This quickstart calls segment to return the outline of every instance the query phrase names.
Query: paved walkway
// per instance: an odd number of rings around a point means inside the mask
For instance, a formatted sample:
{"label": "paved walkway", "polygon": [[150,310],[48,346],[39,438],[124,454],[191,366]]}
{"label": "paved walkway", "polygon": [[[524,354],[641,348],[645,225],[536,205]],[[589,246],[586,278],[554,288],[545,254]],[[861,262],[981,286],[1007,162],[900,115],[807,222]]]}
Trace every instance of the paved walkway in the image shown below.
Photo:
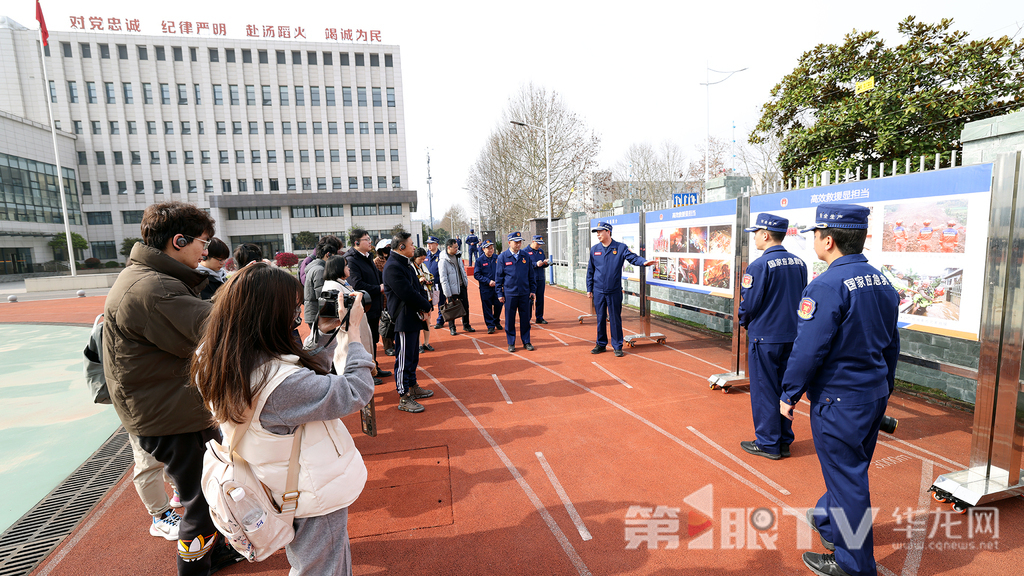
{"label": "paved walkway", "polygon": [[[475,334],[432,333],[435,352],[421,356],[420,384],[437,391],[422,414],[400,413],[391,378],[376,391],[379,436],[362,436],[355,417],[345,419],[369,468],[369,482],[350,514],[354,571],[357,575],[520,574],[743,574],[774,575],[809,574],[799,558],[803,550],[823,551],[801,519],[803,508],[813,506],[824,487],[810,434],[806,403],[799,407],[791,458],[774,462],[744,454],[738,443],[753,436],[748,395],[709,391],[706,377],[727,370],[728,340],[657,322],[666,344],[640,344],[623,358],[592,354],[594,322],[575,320],[589,305],[584,295],[557,288],[548,288],[548,326],[533,327],[534,352],[507,353],[504,334],[485,335],[476,290],[470,290]],[[1022,564],[1024,501],[1018,498],[998,502],[1000,534],[968,534],[968,516],[953,515],[923,492],[938,474],[966,467],[972,415],[896,393],[888,412],[901,420],[897,436],[882,436],[871,471],[876,551],[880,575],[1010,574]],[[127,476],[35,574],[43,575],[120,574],[173,574],[174,544],[148,536],[146,514]],[[0,304],[0,320],[27,314],[43,321],[91,322],[103,298]],[[264,563],[235,565],[223,574],[287,574],[287,561],[280,553]],[[626,330],[640,330],[636,312],[626,311]]]}

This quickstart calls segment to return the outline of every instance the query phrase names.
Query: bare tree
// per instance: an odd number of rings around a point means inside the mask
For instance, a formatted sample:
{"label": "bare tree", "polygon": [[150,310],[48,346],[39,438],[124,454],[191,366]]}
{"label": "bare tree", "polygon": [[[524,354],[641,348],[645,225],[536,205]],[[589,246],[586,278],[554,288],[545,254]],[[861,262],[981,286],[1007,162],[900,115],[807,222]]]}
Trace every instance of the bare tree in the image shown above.
{"label": "bare tree", "polygon": [[[704,177],[705,147],[701,144],[697,149],[694,161],[690,162],[685,176],[684,191],[691,193],[698,193],[700,201],[704,201],[703,193],[705,186]],[[726,160],[729,150],[729,143],[711,136],[708,158],[708,178],[715,178],[727,174]]]}
{"label": "bare tree", "polygon": [[[467,187],[480,196],[481,217],[494,229],[503,232],[525,229],[529,219],[547,216],[547,201],[544,127],[547,126],[550,169],[552,218],[559,218],[567,212],[584,183],[587,173],[595,169],[600,140],[579,115],[571,111],[557,93],[529,84],[511,97],[498,125],[492,133],[471,170],[467,180]],[[524,123],[541,129],[512,125],[512,121]]]}
{"label": "bare tree", "polygon": [[631,145],[623,159],[619,161],[614,170],[616,184],[619,188],[618,197],[639,199],[645,202],[662,202],[670,199],[685,177],[686,164],[685,159],[679,146],[669,141],[664,141],[658,151],[648,142]]}
{"label": "bare tree", "polygon": [[439,227],[444,229],[450,232],[452,236],[458,235],[465,236],[468,232],[470,225],[468,217],[464,208],[459,204],[453,204],[445,213],[440,222]]}
{"label": "bare tree", "polygon": [[754,188],[762,193],[766,192],[771,183],[779,181],[782,177],[782,172],[778,165],[778,159],[781,147],[777,134],[769,134],[756,142],[742,146],[738,149],[738,155],[743,171],[755,181]]}

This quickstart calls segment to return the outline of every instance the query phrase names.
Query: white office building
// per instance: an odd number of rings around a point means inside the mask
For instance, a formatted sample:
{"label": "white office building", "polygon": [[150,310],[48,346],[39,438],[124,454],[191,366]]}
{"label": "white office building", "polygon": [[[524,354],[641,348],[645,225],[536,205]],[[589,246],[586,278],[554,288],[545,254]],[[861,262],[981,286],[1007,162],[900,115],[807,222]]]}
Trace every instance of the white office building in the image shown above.
{"label": "white office building", "polygon": [[[416,210],[417,192],[403,188],[408,181],[400,49],[396,45],[300,41],[277,38],[230,39],[219,36],[144,35],[118,32],[51,32],[45,56],[49,85],[43,81],[38,32],[0,18],[0,139],[3,155],[53,165],[52,144],[48,156],[37,143],[19,152],[10,127],[36,132],[48,122],[46,97],[50,98],[62,143],[74,154],[61,160],[83,225],[75,227],[91,242],[85,255],[105,260],[124,259],[118,254],[123,239],[140,236],[139,225],[143,210],[150,204],[172,200],[190,202],[210,211],[217,222],[217,235],[231,246],[246,242],[258,243],[268,255],[302,248],[292,241],[299,232],[346,234],[353,225],[369,230],[372,236],[388,236],[395,225],[411,230],[411,213]],[[47,259],[45,243],[56,228],[51,220],[41,221],[18,206],[16,185],[1,178],[0,249],[31,251],[35,262]]]}

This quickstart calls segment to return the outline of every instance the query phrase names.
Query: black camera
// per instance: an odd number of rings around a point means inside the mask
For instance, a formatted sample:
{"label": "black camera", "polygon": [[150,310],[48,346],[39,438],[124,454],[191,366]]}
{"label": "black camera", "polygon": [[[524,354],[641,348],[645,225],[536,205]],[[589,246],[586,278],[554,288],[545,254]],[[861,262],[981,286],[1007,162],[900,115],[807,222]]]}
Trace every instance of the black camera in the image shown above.
{"label": "black camera", "polygon": [[[329,318],[339,318],[339,290],[324,290],[321,294],[319,298],[320,317]],[[340,300],[340,304],[345,309],[350,311],[358,300],[363,306],[369,306],[372,301],[370,295],[364,291],[358,291],[351,293],[346,293]]]}
{"label": "black camera", "polygon": [[898,419],[885,415],[883,415],[880,426],[880,431],[891,434],[895,433],[899,423]]}

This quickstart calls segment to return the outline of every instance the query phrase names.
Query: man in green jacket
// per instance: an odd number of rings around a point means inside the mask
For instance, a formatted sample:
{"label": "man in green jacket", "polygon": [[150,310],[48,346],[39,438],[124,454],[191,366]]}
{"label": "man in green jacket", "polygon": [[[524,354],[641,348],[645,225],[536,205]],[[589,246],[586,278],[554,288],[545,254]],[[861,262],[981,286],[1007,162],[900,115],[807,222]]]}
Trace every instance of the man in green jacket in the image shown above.
{"label": "man in green jacket", "polygon": [[145,210],[141,226],[142,242],[133,246],[130,257],[134,264],[122,271],[109,292],[104,306],[103,343],[104,371],[112,403],[126,431],[138,437],[141,447],[160,461],[178,489],[185,511],[179,526],[177,570],[179,575],[205,575],[242,559],[224,544],[217,544],[218,539],[200,483],[206,441],[221,437],[197,389],[188,383],[189,365],[212,305],[198,297],[208,278],[196,270],[214,234],[214,221],[207,213],[191,204],[170,202],[152,205]]}

